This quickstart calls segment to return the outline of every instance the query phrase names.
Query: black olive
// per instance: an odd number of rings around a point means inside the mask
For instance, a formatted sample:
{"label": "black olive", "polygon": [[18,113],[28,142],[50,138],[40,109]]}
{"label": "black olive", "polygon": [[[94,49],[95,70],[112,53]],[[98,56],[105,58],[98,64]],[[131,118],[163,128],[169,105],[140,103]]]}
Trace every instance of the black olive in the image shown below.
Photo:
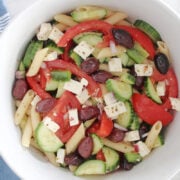
{"label": "black olive", "polygon": [[168,59],[166,55],[162,53],[159,53],[155,55],[154,59],[155,65],[158,71],[162,74],[166,74],[169,68],[169,63]]}
{"label": "black olive", "polygon": [[134,44],[133,41],[133,40],[130,34],[128,34],[130,33],[122,29],[112,29],[112,33],[115,40],[117,44],[124,46],[127,48],[132,48]]}

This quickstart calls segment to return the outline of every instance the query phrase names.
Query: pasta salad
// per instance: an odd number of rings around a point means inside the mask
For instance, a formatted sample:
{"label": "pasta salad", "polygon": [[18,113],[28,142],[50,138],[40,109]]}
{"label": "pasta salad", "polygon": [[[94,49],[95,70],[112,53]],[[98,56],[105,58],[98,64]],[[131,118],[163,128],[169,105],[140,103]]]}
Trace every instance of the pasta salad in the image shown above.
{"label": "pasta salad", "polygon": [[12,92],[15,102],[16,107],[15,118],[15,124],[21,128],[22,136],[22,145],[27,148],[32,146],[44,154],[53,165],[68,168],[75,176],[98,174],[104,174],[118,170],[129,170],[149,156],[153,150],[163,145],[164,141],[163,130],[174,120],[174,111],[180,111],[180,100],[178,97],[178,84],[175,72],[174,72],[170,55],[167,44],[162,39],[160,34],[154,27],[144,20],[138,19],[134,22],[130,22],[126,13],[119,11],[111,10],[103,7],[89,6],[83,6],[75,9],[69,13],[59,14],[55,15],[51,21],[42,23],[34,36],[30,41],[19,64],[18,68],[15,75],[15,80]]}

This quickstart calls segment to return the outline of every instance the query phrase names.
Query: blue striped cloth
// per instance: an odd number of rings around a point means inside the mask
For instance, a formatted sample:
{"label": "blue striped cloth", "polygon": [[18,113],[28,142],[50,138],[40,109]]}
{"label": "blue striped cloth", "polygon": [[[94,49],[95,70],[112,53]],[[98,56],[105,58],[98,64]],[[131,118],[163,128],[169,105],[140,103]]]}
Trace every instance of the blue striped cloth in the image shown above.
{"label": "blue striped cloth", "polygon": [[10,19],[10,17],[9,13],[4,5],[4,4],[2,0],[0,0],[0,33],[4,30],[6,26],[7,26]]}

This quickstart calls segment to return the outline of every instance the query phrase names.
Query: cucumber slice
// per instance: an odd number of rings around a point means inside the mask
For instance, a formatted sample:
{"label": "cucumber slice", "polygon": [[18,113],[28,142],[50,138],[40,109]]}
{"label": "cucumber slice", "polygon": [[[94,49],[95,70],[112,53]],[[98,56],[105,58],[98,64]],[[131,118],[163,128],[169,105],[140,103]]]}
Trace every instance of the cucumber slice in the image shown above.
{"label": "cucumber slice", "polygon": [[63,71],[59,70],[55,70],[51,71],[51,76],[53,80],[60,81],[69,81],[71,78],[71,72],[69,71],[61,70]]}
{"label": "cucumber slice", "polygon": [[112,91],[117,99],[123,101],[130,99],[132,95],[132,86],[128,84],[127,83],[112,79],[110,79],[106,81],[106,86],[109,91]]}
{"label": "cucumber slice", "polygon": [[142,159],[142,158],[139,153],[133,152],[129,152],[124,154],[125,156],[125,157],[129,163],[137,163],[141,161]]}
{"label": "cucumber slice", "polygon": [[49,40],[48,40],[47,45],[44,46],[49,48],[48,49],[51,51],[56,51],[58,55],[63,54],[64,50],[63,48],[57,46],[53,41]]}
{"label": "cucumber slice", "polygon": [[143,63],[143,62],[146,58],[142,55],[139,53],[140,52],[133,48],[131,49],[127,49],[127,54],[129,57],[130,58],[136,63],[139,64]]}
{"label": "cucumber slice", "polygon": [[162,102],[155,89],[151,80],[149,79],[151,78],[147,78],[145,82],[145,91],[146,95],[156,102],[160,104],[162,103]]}
{"label": "cucumber slice", "polygon": [[25,71],[25,67],[22,61],[21,61],[18,68],[19,71]]}
{"label": "cucumber slice", "polygon": [[90,9],[76,10],[71,13],[71,15],[74,21],[80,22],[90,20],[94,20],[101,19],[105,17],[107,13],[107,10],[102,8],[93,8],[95,9]]}
{"label": "cucumber slice", "polygon": [[122,65],[125,67],[127,66],[129,59],[128,55],[125,53],[123,53],[119,56],[118,56],[121,60]]}
{"label": "cucumber slice", "polygon": [[140,127],[140,120],[138,116],[136,115],[134,115],[131,125],[130,124],[130,129],[133,130],[138,130]]}
{"label": "cucumber slice", "polygon": [[95,118],[88,120],[84,122],[84,126],[85,128],[89,128],[96,120],[96,118]]}
{"label": "cucumber slice", "polygon": [[147,58],[149,55],[149,54],[139,43],[135,42],[134,45],[134,49],[136,49],[143,57]]}
{"label": "cucumber slice", "polygon": [[70,57],[73,59],[77,66],[80,66],[83,60],[82,59],[78,54],[73,51],[70,52]]}
{"label": "cucumber slice", "polygon": [[115,170],[118,166],[119,164],[120,157],[118,153],[114,150],[108,147],[103,147],[102,151],[103,151],[105,158],[106,162],[105,160],[106,168],[106,170],[107,172]]}
{"label": "cucumber slice", "polygon": [[102,34],[101,33],[91,32],[84,32],[86,33],[81,33],[73,38],[74,41],[78,44],[83,41],[87,42],[89,45],[94,46],[95,46],[100,43],[103,42]]}
{"label": "cucumber slice", "polygon": [[106,170],[105,162],[104,162],[100,160],[88,160],[86,161],[79,166],[75,171],[74,174],[77,176],[86,175],[105,174]]}
{"label": "cucumber slice", "polygon": [[152,26],[148,23],[142,20],[136,20],[134,24],[134,26],[135,26],[140,29],[150,37],[153,41],[153,42],[157,43],[156,42],[161,40],[161,37],[158,31]]}
{"label": "cucumber slice", "polygon": [[95,134],[92,134],[91,136],[93,140],[93,146],[94,144],[92,153],[93,155],[96,154],[102,149],[103,145],[100,138]]}
{"label": "cucumber slice", "polygon": [[62,95],[65,90],[63,87],[64,87],[64,83],[66,82],[60,81],[59,81],[56,95],[56,98],[58,98]]}
{"label": "cucumber slice", "polygon": [[22,61],[26,69],[27,68],[29,67],[31,63],[34,58],[35,55],[38,50],[42,49],[43,45],[43,42],[41,41],[31,41],[26,50],[25,53],[24,57]]}
{"label": "cucumber slice", "polygon": [[133,85],[134,83],[135,85],[135,77],[132,75],[126,72],[124,73],[122,73],[120,77],[121,81],[125,82],[125,83]]}
{"label": "cucumber slice", "polygon": [[133,119],[134,113],[131,103],[128,101],[127,102],[126,100],[125,105],[127,111],[119,115],[116,121],[119,125],[123,127],[128,128],[130,127]]}
{"label": "cucumber slice", "polygon": [[43,122],[40,122],[38,126],[35,131],[35,138],[37,143],[42,150],[46,152],[56,152],[59,148],[63,146],[63,144],[59,138],[50,130],[45,126]]}
{"label": "cucumber slice", "polygon": [[46,85],[45,90],[48,91],[53,91],[57,89],[58,87],[59,82],[55,80],[51,79],[50,80],[46,82]]}

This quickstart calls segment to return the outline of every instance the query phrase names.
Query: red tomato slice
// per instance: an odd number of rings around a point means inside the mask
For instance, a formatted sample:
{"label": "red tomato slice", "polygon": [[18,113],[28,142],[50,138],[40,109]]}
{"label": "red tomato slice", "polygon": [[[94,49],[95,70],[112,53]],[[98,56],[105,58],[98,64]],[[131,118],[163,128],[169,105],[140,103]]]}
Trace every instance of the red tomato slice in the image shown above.
{"label": "red tomato slice", "polygon": [[173,117],[169,112],[165,111],[163,107],[162,106],[157,104],[154,102],[149,98],[145,95],[143,95],[135,93],[132,97],[132,103],[135,111],[141,119],[148,123],[149,124],[153,125],[156,121],[160,120],[164,126],[168,125],[173,119]]}
{"label": "red tomato slice", "polygon": [[68,43],[70,41],[77,35],[84,32],[93,31],[100,31],[106,35],[110,35],[112,38],[111,28],[112,30],[112,25],[103,21],[99,20],[92,20],[84,22],[83,22],[76,25],[68,29],[60,40],[58,44],[58,46],[62,47],[66,47],[66,46]]}
{"label": "red tomato slice", "polygon": [[102,150],[100,150],[96,155],[96,159],[99,160],[106,161],[104,154]]}
{"label": "red tomato slice", "polygon": [[85,78],[88,82],[88,86],[87,86],[89,93],[93,96],[101,97],[102,95],[101,89],[99,84],[95,82],[92,78],[80,69],[79,67],[72,63],[61,60],[53,60],[55,61],[50,61],[45,63],[47,64],[48,68],[57,69],[63,69],[71,71],[71,73],[81,78]]}

